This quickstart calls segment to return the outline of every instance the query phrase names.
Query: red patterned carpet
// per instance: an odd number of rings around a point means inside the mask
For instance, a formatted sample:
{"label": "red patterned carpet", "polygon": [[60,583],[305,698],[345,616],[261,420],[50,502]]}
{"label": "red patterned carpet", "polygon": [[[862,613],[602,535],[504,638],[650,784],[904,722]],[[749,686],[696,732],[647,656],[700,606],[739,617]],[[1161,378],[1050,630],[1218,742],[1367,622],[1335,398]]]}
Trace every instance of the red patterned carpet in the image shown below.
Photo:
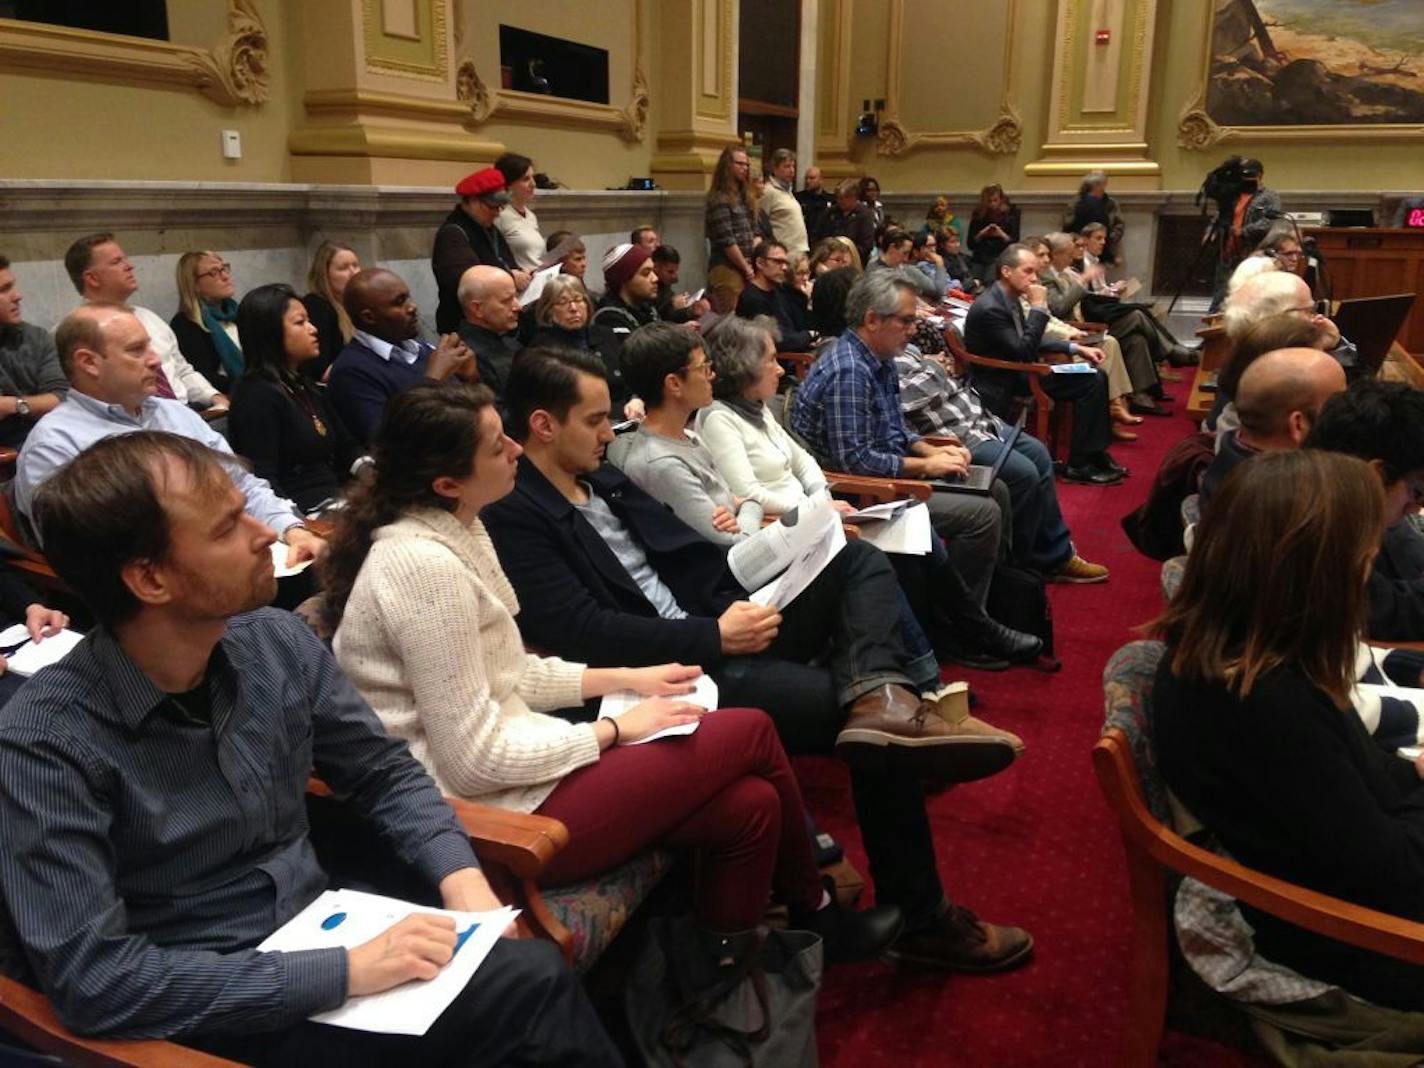
{"label": "red patterned carpet", "polygon": [[[1100,678],[1107,657],[1160,609],[1159,564],[1134,551],[1118,520],[1142,502],[1164,451],[1191,429],[1185,416],[1145,419],[1137,442],[1116,445],[1114,454],[1133,474],[1119,486],[1102,488],[1060,484],[1060,498],[1081,555],[1112,569],[1105,585],[1051,587],[1057,647],[1065,668],[1055,676],[1024,669],[995,673],[955,670],[953,677],[968,678],[979,698],[978,716],[1023,736],[1028,750],[1013,768],[989,780],[952,789],[930,802],[941,870],[949,896],[992,920],[1022,925],[1035,936],[1036,960],[1021,970],[992,978],[898,973],[878,963],[830,970],[821,996],[818,1026],[822,1064],[829,1066],[1016,1066],[1103,1066],[1115,1061],[1126,1003],[1129,913],[1125,865],[1117,832],[1096,785],[1089,756],[1104,715]],[[806,760],[799,765],[809,802],[823,826],[841,841],[860,870],[867,871],[842,770],[830,760]],[[1260,1063],[1208,1042],[1169,1035],[1162,1060],[1179,1068],[1229,1068]],[[1189,382],[1170,386],[1183,408]]]}

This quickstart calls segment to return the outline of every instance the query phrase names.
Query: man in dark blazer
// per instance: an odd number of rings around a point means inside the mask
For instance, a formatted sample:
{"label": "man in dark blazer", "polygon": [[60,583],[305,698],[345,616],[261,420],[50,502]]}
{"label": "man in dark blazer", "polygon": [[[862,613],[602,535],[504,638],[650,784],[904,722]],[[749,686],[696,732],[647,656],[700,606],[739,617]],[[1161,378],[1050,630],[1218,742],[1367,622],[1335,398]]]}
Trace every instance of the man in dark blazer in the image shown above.
{"label": "man in dark blazer", "polygon": [[[995,281],[973,302],[966,321],[964,342],[969,351],[982,356],[1019,363],[1038,362],[1040,351],[1082,354],[1095,364],[1101,360],[1101,353],[1067,341],[1044,339],[1044,332],[1049,320],[1046,289],[1038,280],[1038,257],[1026,245],[1015,243],[1008,246],[995,263]],[[1042,387],[1054,400],[1074,404],[1069,458],[1063,472],[1064,480],[1103,485],[1119,482],[1127,472],[1107,452],[1110,435],[1107,380],[1102,370],[1092,369],[1082,373],[1054,374],[1045,380]],[[1017,372],[973,366],[972,381],[988,408],[1004,418],[1015,395],[1028,392],[1025,377]],[[1026,318],[1019,303],[1020,296],[1027,299],[1031,308]]]}
{"label": "man in dark blazer", "polygon": [[436,348],[418,339],[418,307],[411,298],[409,287],[394,271],[374,269],[359,272],[349,280],[342,300],[357,331],[332,365],[328,381],[329,396],[346,429],[359,443],[369,443],[380,424],[389,398],[408,387],[428,379],[442,381],[453,375],[472,380],[478,376],[473,354],[454,332],[443,336]]}
{"label": "man in dark blazer", "polygon": [[[857,808],[879,900],[902,908],[907,930],[888,952],[891,957],[927,966],[997,971],[1027,961],[1033,943],[1024,931],[987,924],[947,902],[938,878],[921,780],[929,773],[961,781],[1000,771],[1012,757],[1012,746],[998,732],[951,725],[905,686],[904,651],[894,634],[897,611],[894,574],[880,553],[851,541],[783,612],[749,602],[728,567],[726,550],[705,541],[667,508],[601,460],[612,435],[603,363],[590,353],[526,350],[511,374],[506,393],[511,425],[525,444],[514,491],[481,514],[520,602],[518,623],[529,645],[593,665],[637,665],[673,661],[699,665],[716,679],[722,704],[765,708],[791,753],[841,753],[850,765]],[[819,654],[827,667],[807,666]]]}

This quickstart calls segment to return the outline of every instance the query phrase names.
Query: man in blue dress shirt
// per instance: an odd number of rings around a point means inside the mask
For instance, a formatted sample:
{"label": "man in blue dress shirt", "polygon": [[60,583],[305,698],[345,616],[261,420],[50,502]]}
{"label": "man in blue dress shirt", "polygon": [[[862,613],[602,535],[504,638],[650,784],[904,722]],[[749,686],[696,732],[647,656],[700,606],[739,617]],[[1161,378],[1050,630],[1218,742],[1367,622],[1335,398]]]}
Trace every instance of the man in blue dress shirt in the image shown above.
{"label": "man in blue dress shirt", "polygon": [[435,888],[446,908],[475,911],[499,906],[454,815],[404,743],[391,738],[312,632],[294,616],[263,607],[276,591],[270,549],[275,537],[228,474],[225,457],[190,437],[141,431],[99,441],[51,478],[37,496],[35,514],[54,568],[85,598],[99,624],[62,662],[38,673],[0,713],[0,887],[32,981],[44,990],[67,1026],[85,1035],[170,1038],[248,1063],[271,1065],[618,1064],[620,1060],[556,948],[544,941],[502,939],[471,982],[423,1037],[370,1034],[306,1020],[360,996],[434,977],[457,947],[449,918],[413,914],[357,948],[262,953],[254,947],[318,896],[328,883],[310,842],[304,795],[313,768],[397,857]]}

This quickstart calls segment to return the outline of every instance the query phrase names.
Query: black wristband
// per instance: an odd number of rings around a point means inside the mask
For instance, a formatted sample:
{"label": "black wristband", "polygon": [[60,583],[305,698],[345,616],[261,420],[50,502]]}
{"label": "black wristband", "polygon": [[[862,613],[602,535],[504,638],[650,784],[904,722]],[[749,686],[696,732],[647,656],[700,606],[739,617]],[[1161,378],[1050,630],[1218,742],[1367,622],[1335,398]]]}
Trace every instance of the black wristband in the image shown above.
{"label": "black wristband", "polygon": [[610,717],[602,717],[605,721],[610,723],[614,728],[615,732],[615,736],[609,747],[615,747],[619,744],[621,737],[621,732],[616,718]]}

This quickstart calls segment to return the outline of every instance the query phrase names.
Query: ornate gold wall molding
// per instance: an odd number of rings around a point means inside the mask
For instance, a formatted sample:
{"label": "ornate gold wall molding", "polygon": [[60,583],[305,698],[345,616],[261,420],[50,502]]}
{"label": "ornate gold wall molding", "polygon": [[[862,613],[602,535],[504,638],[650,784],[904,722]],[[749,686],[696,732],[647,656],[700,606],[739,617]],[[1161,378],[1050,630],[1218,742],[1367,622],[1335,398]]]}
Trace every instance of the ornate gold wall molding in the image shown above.
{"label": "ornate gold wall molding", "polygon": [[[643,66],[642,47],[646,0],[634,0],[632,25],[633,72],[628,101],[623,107],[512,90],[491,88],[480,76],[472,58],[465,58],[458,66],[456,76],[456,97],[466,108],[466,125],[476,127],[496,117],[516,121],[564,126],[569,124],[615,131],[629,142],[641,142],[646,138],[650,98],[649,83]],[[455,37],[459,49],[464,39],[462,20],[457,14]]]}
{"label": "ornate gold wall molding", "polygon": [[0,65],[62,73],[112,82],[187,86],[225,106],[257,106],[267,102],[269,91],[267,32],[252,0],[229,0],[227,30],[221,39],[209,48],[0,18]]}
{"label": "ornate gold wall molding", "polygon": [[880,121],[877,148],[879,155],[898,157],[920,148],[935,147],[970,147],[995,155],[1011,155],[1018,152],[1022,144],[1023,128],[1021,117],[1010,100],[1015,36],[1014,32],[1019,6],[1018,0],[1004,0],[1007,30],[1004,34],[1003,68],[1003,85],[997,115],[985,129],[962,131],[912,131],[906,127],[900,116],[902,93],[902,43],[905,26],[905,0],[890,0],[888,41],[886,63],[886,108]]}
{"label": "ornate gold wall molding", "polygon": [[447,0],[414,0],[418,5],[417,38],[412,39],[387,33],[384,25],[383,0],[362,0],[362,15],[365,64],[367,71],[419,78],[425,80],[445,82],[448,72],[448,23]]}

